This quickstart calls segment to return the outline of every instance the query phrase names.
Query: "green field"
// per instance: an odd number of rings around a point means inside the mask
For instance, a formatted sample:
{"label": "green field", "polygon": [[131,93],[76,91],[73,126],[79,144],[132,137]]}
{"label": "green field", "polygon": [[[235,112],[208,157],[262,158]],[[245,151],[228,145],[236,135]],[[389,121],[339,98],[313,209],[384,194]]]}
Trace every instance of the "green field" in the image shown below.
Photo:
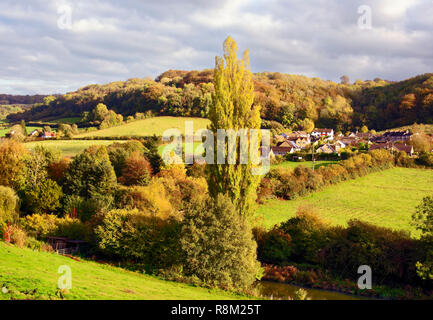
{"label": "green field", "polygon": [[[2,127],[0,123],[0,137],[4,137],[10,130],[10,127]],[[42,128],[38,127],[30,126],[26,126],[27,131],[27,135],[28,134],[34,130],[37,129],[41,130],[40,129]]]}
{"label": "green field", "polygon": [[154,135],[160,136],[166,130],[172,128],[176,128],[180,130],[182,134],[185,134],[185,121],[193,121],[194,132],[200,129],[206,128],[209,123],[209,120],[202,118],[174,117],[165,116],[161,117],[155,117],[143,120],[134,121],[123,125],[101,130],[81,134],[76,137],[102,137],[125,136],[149,136]]}
{"label": "green field", "polygon": [[[312,161],[299,162],[291,161],[286,161],[281,163],[272,165],[271,167],[272,169],[277,168],[293,168],[293,169],[301,165],[305,167],[312,168]],[[326,166],[328,165],[337,163],[339,161],[315,161],[315,167],[316,169],[322,166]]]}
{"label": "green field", "polygon": [[[58,278],[62,275],[58,273],[59,266],[67,266],[71,267],[72,286],[65,298],[70,299],[102,299],[106,300],[115,299],[155,299],[159,300],[186,299],[196,300],[201,299],[242,299],[243,297],[219,290],[212,290],[169,281],[165,281],[155,277],[134,272],[127,271],[123,269],[88,261],[76,261],[66,257],[51,253],[33,251],[29,249],[21,249],[0,241],[0,287],[7,286],[9,293],[5,294],[0,290],[0,299],[10,299],[12,291],[16,298],[24,299],[29,298],[48,299],[55,296],[57,289]],[[36,289],[37,293],[30,297],[26,297],[24,293]]]}
{"label": "green field", "polygon": [[349,219],[355,218],[382,226],[400,230],[410,230],[414,236],[420,235],[410,224],[412,214],[424,196],[433,194],[433,170],[398,168],[393,168],[381,172],[373,173],[357,179],[343,182],[336,185],[327,187],[323,190],[295,200],[269,200],[258,208],[257,216],[264,218],[264,225],[268,228],[289,218],[294,216],[299,206],[306,205],[313,205],[321,216],[336,225],[345,225]]}
{"label": "green field", "polygon": [[123,140],[47,140],[45,141],[39,141],[26,143],[24,144],[30,151],[38,145],[41,145],[45,147],[50,148],[56,149],[61,151],[63,156],[67,156],[70,157],[74,156],[80,152],[93,145],[102,145],[106,146],[118,142],[122,143],[127,141]]}
{"label": "green field", "polygon": [[58,123],[73,124],[79,122],[80,122],[81,118],[79,117],[71,117],[67,118],[62,118],[49,121],[47,122],[50,123],[56,124]]}

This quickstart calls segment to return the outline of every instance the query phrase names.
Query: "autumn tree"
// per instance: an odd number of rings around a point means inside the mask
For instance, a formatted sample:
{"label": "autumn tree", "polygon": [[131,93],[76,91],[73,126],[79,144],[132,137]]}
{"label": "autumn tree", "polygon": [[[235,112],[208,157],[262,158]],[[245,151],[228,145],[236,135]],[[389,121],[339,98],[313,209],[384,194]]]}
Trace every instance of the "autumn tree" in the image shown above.
{"label": "autumn tree", "polygon": [[[254,98],[254,87],[251,73],[249,69],[249,58],[248,51],[245,51],[242,59],[237,58],[237,43],[229,36],[224,43],[224,57],[216,57],[214,76],[214,86],[213,101],[209,111],[209,118],[211,122],[210,129],[216,134],[218,129],[232,130],[247,129],[260,129],[260,106],[253,106]],[[210,194],[215,198],[220,194],[228,194],[238,212],[242,215],[247,216],[251,215],[256,198],[256,190],[261,176],[251,174],[253,166],[250,158],[248,164],[240,164],[238,153],[236,164],[222,164],[208,165],[208,181]],[[236,150],[240,150],[240,140],[236,138]],[[227,160],[227,148],[225,147],[225,157]]]}
{"label": "autumn tree", "polygon": [[25,164],[24,160],[28,152],[23,146],[22,144],[12,140],[5,140],[0,143],[0,185],[12,187],[16,190],[18,190],[23,182],[24,176],[24,170]]}
{"label": "autumn tree", "polygon": [[125,165],[122,170],[122,174],[119,178],[119,182],[125,185],[147,185],[151,178],[152,172],[152,168],[148,160],[144,156],[137,152],[133,152],[125,161]]}

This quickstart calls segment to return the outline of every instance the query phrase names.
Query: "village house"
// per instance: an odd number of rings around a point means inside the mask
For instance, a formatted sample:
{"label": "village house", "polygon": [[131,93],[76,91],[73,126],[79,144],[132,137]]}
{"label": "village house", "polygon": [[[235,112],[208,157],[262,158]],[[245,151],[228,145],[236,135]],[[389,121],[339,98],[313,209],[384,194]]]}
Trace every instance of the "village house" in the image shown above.
{"label": "village house", "polygon": [[52,139],[56,137],[56,136],[55,132],[48,132],[44,131],[41,137],[44,139]]}
{"label": "village house", "polygon": [[316,153],[325,153],[329,154],[333,153],[337,153],[337,151],[334,146],[330,145],[332,144],[327,143],[319,147],[316,151]]}
{"label": "village house", "polygon": [[277,144],[277,146],[271,148],[271,150],[276,157],[276,155],[283,156],[287,154],[287,153],[291,153],[298,152],[302,149],[294,143],[295,142],[289,140],[285,140]]}
{"label": "village house", "polygon": [[343,138],[338,138],[337,142],[341,142],[342,143],[346,146],[356,146],[358,144],[359,140],[358,138],[354,137],[341,137]]}
{"label": "village house", "polygon": [[38,129],[34,129],[36,130],[31,131],[29,135],[27,136],[32,137],[37,137],[41,134],[40,133]]}
{"label": "village house", "polygon": [[317,139],[322,138],[326,138],[329,140],[333,140],[334,138],[334,130],[332,129],[326,129],[316,128],[312,131],[311,135]]}
{"label": "village house", "polygon": [[406,143],[397,143],[387,142],[385,143],[376,143],[370,146],[369,150],[373,150],[384,149],[393,152],[398,152],[402,151],[406,153],[409,156],[413,156],[414,152],[413,146],[405,144]]}
{"label": "village house", "polygon": [[409,141],[412,135],[408,130],[405,131],[390,131],[386,132],[381,136],[376,139],[376,142],[381,143],[391,142],[395,142],[399,141],[404,142]]}

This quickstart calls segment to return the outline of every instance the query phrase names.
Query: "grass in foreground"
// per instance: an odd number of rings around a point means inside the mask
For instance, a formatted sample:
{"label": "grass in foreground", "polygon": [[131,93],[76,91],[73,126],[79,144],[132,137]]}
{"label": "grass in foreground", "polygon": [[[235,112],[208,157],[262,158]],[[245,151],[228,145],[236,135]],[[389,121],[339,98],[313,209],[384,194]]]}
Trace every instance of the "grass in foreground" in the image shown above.
{"label": "grass in foreground", "polygon": [[41,145],[45,147],[50,148],[56,149],[61,151],[63,156],[68,156],[72,157],[89,147],[93,145],[102,145],[106,146],[118,142],[122,143],[127,141],[123,140],[46,140],[44,141],[39,141],[26,143],[23,145],[30,150],[34,149],[37,145]]}
{"label": "grass in foreground", "polygon": [[327,187],[323,190],[295,200],[270,200],[259,207],[257,215],[263,217],[265,226],[269,228],[295,215],[299,206],[306,205],[313,205],[321,216],[336,225],[346,225],[347,221],[355,218],[381,226],[399,230],[411,231],[413,236],[420,235],[410,224],[412,214],[422,198],[433,193],[433,170],[398,168],[393,168],[381,172],[373,173],[357,179],[343,182],[337,185]]}
{"label": "grass in foreground", "polygon": [[[145,275],[110,266],[87,261],[77,261],[52,253],[33,251],[29,249],[21,249],[0,241],[0,287],[5,284],[10,290],[19,291],[18,298],[26,299],[25,292],[37,289],[37,293],[30,298],[47,299],[56,296],[58,279],[62,274],[58,274],[58,267],[65,265],[72,269],[72,288],[66,296],[66,299],[101,299],[105,300],[120,299],[155,299],[159,300],[190,299],[194,300],[201,299],[241,299],[245,297],[232,294],[219,290],[212,290],[169,281],[165,281],[153,276]],[[0,299],[10,299],[10,293],[5,294],[0,291]]]}
{"label": "grass in foreground", "polygon": [[143,120],[134,121],[123,125],[77,135],[77,137],[101,137],[124,136],[150,136],[154,135],[161,136],[166,129],[176,128],[180,130],[182,134],[185,134],[185,121],[193,121],[194,132],[200,129],[206,128],[209,123],[208,119],[201,118],[175,117],[164,116],[160,117],[155,117]]}

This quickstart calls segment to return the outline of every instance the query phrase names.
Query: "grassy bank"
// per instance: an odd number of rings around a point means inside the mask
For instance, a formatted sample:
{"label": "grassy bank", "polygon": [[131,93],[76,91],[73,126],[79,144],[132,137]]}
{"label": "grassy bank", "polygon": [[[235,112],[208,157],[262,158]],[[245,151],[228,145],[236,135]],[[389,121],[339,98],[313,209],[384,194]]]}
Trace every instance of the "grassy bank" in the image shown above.
{"label": "grassy bank", "polygon": [[266,227],[271,227],[294,216],[299,206],[306,205],[311,205],[315,207],[321,216],[336,225],[346,225],[347,221],[355,218],[381,226],[401,230],[411,231],[414,236],[419,235],[410,223],[412,214],[423,197],[433,193],[433,170],[412,169],[404,168],[394,168],[378,172],[353,180],[343,182],[337,185],[327,187],[323,190],[294,200],[270,200],[259,207],[257,215],[263,218]]}
{"label": "grassy bank", "polygon": [[193,121],[194,131],[201,129],[206,128],[209,123],[209,120],[202,118],[174,117],[164,116],[162,117],[155,117],[143,120],[134,121],[123,125],[77,135],[76,138],[89,137],[104,137],[127,136],[150,136],[154,135],[161,136],[166,129],[176,128],[180,130],[182,134],[185,134],[185,121]]}
{"label": "grassy bank", "polygon": [[102,145],[106,146],[116,142],[120,142],[122,143],[127,141],[122,139],[121,141],[115,140],[47,140],[45,141],[40,141],[25,143],[24,146],[30,150],[34,149],[37,145],[41,145],[45,147],[50,148],[56,149],[61,151],[63,156],[74,156],[80,152],[93,145]]}
{"label": "grassy bank", "polygon": [[[128,271],[114,267],[86,261],[77,261],[54,253],[38,252],[27,249],[21,249],[0,241],[0,286],[5,285],[9,288],[9,293],[5,294],[0,291],[0,299],[11,299],[11,294],[16,298],[24,299],[28,298],[47,299],[56,297],[58,278],[62,275],[58,273],[58,268],[63,265],[70,266],[72,273],[72,288],[66,296],[66,299],[160,299],[168,300],[175,299],[241,299],[245,297],[235,295],[219,290],[213,290],[162,280],[158,278]],[[30,292],[37,288],[37,293],[27,297],[24,292]]]}

